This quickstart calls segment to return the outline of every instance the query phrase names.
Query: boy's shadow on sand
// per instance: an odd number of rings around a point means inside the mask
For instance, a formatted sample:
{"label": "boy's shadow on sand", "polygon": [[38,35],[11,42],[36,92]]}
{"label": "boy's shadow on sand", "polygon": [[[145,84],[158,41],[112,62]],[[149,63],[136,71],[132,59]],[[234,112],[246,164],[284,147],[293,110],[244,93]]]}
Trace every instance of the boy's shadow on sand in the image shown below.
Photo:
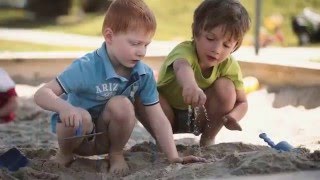
{"label": "boy's shadow on sand", "polygon": [[304,87],[298,87],[286,86],[288,87],[283,87],[279,88],[275,87],[268,88],[268,92],[275,93],[275,99],[274,97],[273,107],[276,108],[280,108],[289,105],[296,106],[294,107],[302,106],[306,108],[307,109],[311,109],[316,108],[320,106],[320,86]]}

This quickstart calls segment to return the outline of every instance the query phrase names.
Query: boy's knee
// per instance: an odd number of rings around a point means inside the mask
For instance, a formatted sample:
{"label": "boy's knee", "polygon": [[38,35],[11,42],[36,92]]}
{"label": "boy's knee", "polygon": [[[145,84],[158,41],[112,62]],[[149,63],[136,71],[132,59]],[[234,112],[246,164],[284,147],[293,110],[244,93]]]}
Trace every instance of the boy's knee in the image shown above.
{"label": "boy's knee", "polygon": [[82,123],[84,127],[88,127],[84,130],[88,131],[92,131],[92,125],[93,127],[92,123],[93,124],[91,115],[90,114],[87,110],[82,109],[81,112],[82,119]]}
{"label": "boy's knee", "polygon": [[233,83],[230,79],[223,77],[221,77],[216,80],[213,87],[214,97],[216,101],[218,101],[221,106],[224,105],[225,108],[230,108],[232,109],[235,103],[236,99],[236,91],[235,87]]}
{"label": "boy's knee", "polygon": [[83,109],[82,111],[81,109],[81,114],[83,122],[86,123],[92,122],[92,118],[89,112],[88,111]]}
{"label": "boy's knee", "polygon": [[128,119],[132,119],[132,117],[135,117],[135,113],[133,104],[132,103],[127,97],[123,96],[116,96],[109,100],[109,101],[106,106],[105,110],[107,115],[108,116],[112,118],[119,119],[119,121]]}

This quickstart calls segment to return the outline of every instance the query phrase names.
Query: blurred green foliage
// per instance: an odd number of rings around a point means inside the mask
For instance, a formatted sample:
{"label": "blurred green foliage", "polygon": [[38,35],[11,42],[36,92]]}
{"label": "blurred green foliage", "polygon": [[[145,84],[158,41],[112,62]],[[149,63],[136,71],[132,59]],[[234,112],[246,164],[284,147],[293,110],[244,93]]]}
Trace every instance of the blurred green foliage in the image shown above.
{"label": "blurred green foliage", "polygon": [[[302,12],[304,8],[308,7],[320,12],[320,1],[318,0],[286,0],[288,1],[280,0],[262,0],[262,17],[261,19],[263,24],[263,20],[267,17],[274,14],[281,14],[284,18],[283,24],[282,25],[282,29],[285,36],[285,41],[286,45],[291,46],[297,46],[298,42],[297,38],[294,34],[291,27],[291,19],[292,17],[297,15]],[[247,9],[251,17],[252,21],[252,25],[250,33],[248,33],[252,35],[255,27],[255,4],[256,0],[240,0],[244,5]]]}
{"label": "blurred green foliage", "polygon": [[[101,25],[103,21],[103,13],[91,13],[85,14],[78,8],[71,8],[72,10],[71,14],[67,16],[62,16],[56,19],[31,19],[32,15],[21,10],[0,10],[0,27],[34,28],[49,31],[58,31],[63,32],[97,36],[101,35]],[[202,0],[144,0],[154,12],[156,16],[158,25],[154,40],[183,40],[191,38],[191,27],[193,12],[194,10]],[[285,42],[287,46],[297,46],[297,39],[291,28],[291,17],[298,14],[306,7],[310,7],[319,12],[320,10],[320,0],[262,0],[263,7],[262,10],[262,21],[263,23],[263,18],[273,14],[281,14],[285,18],[282,27],[285,37]],[[248,40],[252,42],[255,23],[255,4],[256,0],[240,0],[247,9],[252,19],[252,26],[247,38]],[[73,3],[76,5],[80,3]]]}
{"label": "blurred green foliage", "polygon": [[13,51],[25,52],[32,51],[40,51],[38,52],[45,51],[85,51],[94,50],[91,48],[74,47],[70,46],[59,46],[47,45],[32,43],[18,41],[0,40],[0,52]]}

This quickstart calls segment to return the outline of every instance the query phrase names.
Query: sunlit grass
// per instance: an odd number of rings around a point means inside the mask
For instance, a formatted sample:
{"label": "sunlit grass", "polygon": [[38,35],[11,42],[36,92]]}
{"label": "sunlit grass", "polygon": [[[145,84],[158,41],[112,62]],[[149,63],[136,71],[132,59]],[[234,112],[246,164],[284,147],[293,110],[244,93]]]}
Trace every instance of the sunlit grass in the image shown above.
{"label": "sunlit grass", "polygon": [[0,40],[0,52],[15,51],[23,52],[34,51],[88,51],[93,49],[91,48],[74,47],[68,46],[56,46],[46,45],[31,43],[22,42],[18,41],[14,41]]}
{"label": "sunlit grass", "polygon": [[[104,13],[90,13],[85,15],[78,10],[72,10],[72,14],[68,16],[63,16],[56,19],[48,20],[33,20],[31,14],[21,10],[4,10],[0,9],[0,27],[10,27],[32,29],[38,29],[48,31],[62,32],[96,36],[101,36],[101,29]],[[154,40],[187,40],[191,38],[191,26],[194,9],[204,0],[144,0],[153,11],[156,17],[158,25]],[[262,23],[265,16],[266,17],[275,13],[280,13],[284,16],[283,31],[285,35],[285,46],[297,46],[297,38],[292,31],[291,24],[291,17],[300,13],[304,7],[311,7],[315,9],[320,9],[320,0],[292,0],[288,1],[269,0],[263,1],[262,18]],[[255,0],[241,0],[241,1],[247,9],[252,19],[252,25],[250,31],[245,38],[250,40],[245,43],[249,45],[252,44],[254,28],[255,26]]]}

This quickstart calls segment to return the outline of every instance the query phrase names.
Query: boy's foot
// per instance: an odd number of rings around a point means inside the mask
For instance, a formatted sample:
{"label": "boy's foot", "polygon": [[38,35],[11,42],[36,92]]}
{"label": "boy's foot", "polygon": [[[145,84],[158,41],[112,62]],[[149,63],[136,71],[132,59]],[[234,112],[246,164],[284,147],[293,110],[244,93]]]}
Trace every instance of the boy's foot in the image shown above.
{"label": "boy's foot", "polygon": [[64,154],[59,151],[58,151],[56,155],[52,158],[53,161],[66,167],[70,166],[71,164],[75,159],[74,160],[74,155],[72,154],[68,155]]}
{"label": "boy's foot", "polygon": [[203,136],[202,134],[200,141],[200,147],[206,147],[212,145],[216,144],[215,143],[215,138],[211,139],[203,137]]}
{"label": "boy's foot", "polygon": [[127,163],[124,158],[123,154],[121,153],[110,153],[109,156],[109,161],[110,165],[109,172],[113,175],[120,176],[124,176],[128,174],[129,172],[129,167]]}
{"label": "boy's foot", "polygon": [[227,129],[231,130],[235,130],[242,131],[242,127],[240,125],[235,119],[229,118],[230,119],[223,117],[224,125]]}

